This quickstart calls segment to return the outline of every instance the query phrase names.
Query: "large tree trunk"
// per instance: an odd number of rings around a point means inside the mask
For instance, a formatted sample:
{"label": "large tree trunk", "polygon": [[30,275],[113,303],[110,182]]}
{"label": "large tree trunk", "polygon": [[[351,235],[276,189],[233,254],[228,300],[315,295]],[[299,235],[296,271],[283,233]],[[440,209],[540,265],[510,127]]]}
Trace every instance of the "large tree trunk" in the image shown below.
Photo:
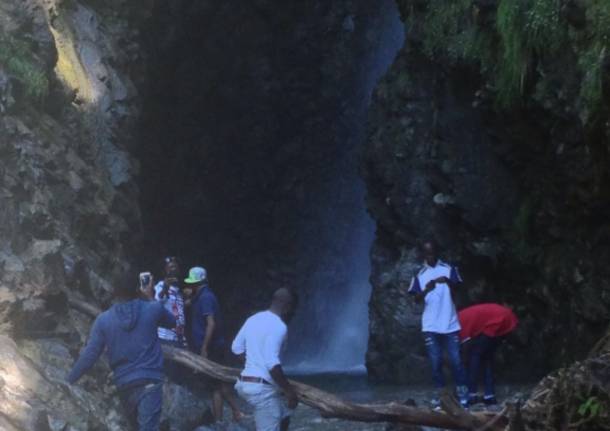
{"label": "large tree trunk", "polygon": [[[428,409],[406,406],[396,402],[381,404],[362,404],[345,401],[329,393],[299,382],[291,381],[301,402],[320,411],[323,417],[331,417],[364,422],[391,422],[405,424],[427,426],[450,429],[476,429],[497,430],[504,429],[509,420],[503,415],[495,415],[491,413],[469,413],[460,408],[458,403],[448,394],[443,395],[443,407],[446,412],[439,412]],[[185,350],[163,345],[164,354],[166,358],[181,364],[195,371],[200,372],[215,379],[227,382],[235,382],[239,375],[240,370],[218,364]],[[70,297],[69,303],[72,307],[86,314],[91,317],[95,317],[101,311],[90,304]]]}

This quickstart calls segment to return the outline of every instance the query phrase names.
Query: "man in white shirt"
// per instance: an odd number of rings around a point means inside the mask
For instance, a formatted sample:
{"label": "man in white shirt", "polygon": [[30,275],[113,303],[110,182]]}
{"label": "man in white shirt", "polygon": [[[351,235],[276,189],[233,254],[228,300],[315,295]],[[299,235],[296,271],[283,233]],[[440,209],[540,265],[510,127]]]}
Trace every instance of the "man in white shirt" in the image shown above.
{"label": "man in white shirt", "polygon": [[[286,323],[291,319],[297,304],[297,296],[287,288],[281,288],[274,293],[271,304],[268,310],[260,312],[248,318],[238,333],[232,344],[232,352],[237,355],[245,355],[245,366],[235,387],[238,394],[254,408],[254,415],[257,431],[286,431],[289,425],[290,411],[298,405],[298,399],[295,391],[283,373],[280,358],[280,353],[287,334],[287,328]],[[285,400],[281,395],[281,390],[284,394]]]}
{"label": "man in white shirt", "polygon": [[[459,337],[460,325],[451,292],[462,280],[456,268],[444,263],[438,258],[437,247],[433,240],[423,243],[421,249],[424,259],[424,265],[418,273],[412,280],[408,292],[415,295],[417,302],[425,301],[422,319],[422,329],[428,354],[432,367],[433,378],[436,388],[441,390],[446,386],[442,368],[443,346],[446,350],[452,370],[456,387],[456,391],[462,405],[467,407],[468,401],[466,375],[460,357],[460,344]],[[432,399],[433,407],[438,407],[439,399]]]}

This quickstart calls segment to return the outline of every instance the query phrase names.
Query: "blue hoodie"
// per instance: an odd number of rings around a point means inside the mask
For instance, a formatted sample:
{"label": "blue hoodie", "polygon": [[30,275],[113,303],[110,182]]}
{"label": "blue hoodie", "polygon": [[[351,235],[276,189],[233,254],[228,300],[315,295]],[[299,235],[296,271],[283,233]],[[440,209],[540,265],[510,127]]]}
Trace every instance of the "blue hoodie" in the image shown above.
{"label": "blue hoodie", "polygon": [[123,303],[115,304],[108,310],[99,315],[94,322],[87,345],[83,350],[67,378],[68,383],[74,383],[87,371],[91,368],[105,349],[110,366],[113,372],[115,385],[119,388],[139,380],[163,380],[163,356],[157,333],[157,326],[169,328],[175,327],[176,322],[174,316],[163,308],[162,304],[137,299]]}

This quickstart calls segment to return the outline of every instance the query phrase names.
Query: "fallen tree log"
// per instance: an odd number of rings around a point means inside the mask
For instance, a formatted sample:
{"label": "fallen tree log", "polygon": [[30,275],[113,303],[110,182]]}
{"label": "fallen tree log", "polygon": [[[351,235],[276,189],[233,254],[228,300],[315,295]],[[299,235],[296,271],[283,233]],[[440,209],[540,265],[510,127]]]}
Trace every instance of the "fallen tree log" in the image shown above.
{"label": "fallen tree log", "polygon": [[[470,413],[460,409],[456,409],[456,402],[451,402],[449,394],[445,394],[443,405],[451,405],[447,412],[442,412],[408,406],[395,402],[380,404],[364,404],[345,401],[334,395],[311,386],[295,381],[291,381],[301,402],[320,411],[322,416],[328,418],[337,418],[354,421],[367,422],[391,422],[404,424],[426,426],[450,429],[471,429],[500,430],[504,429],[509,420],[505,417],[499,418],[492,413]],[[239,375],[240,370],[218,364],[186,350],[168,346],[163,346],[164,355],[168,359],[218,380],[229,382],[235,382]],[[97,316],[101,311],[89,303],[73,298],[69,298],[69,306],[93,318]]]}

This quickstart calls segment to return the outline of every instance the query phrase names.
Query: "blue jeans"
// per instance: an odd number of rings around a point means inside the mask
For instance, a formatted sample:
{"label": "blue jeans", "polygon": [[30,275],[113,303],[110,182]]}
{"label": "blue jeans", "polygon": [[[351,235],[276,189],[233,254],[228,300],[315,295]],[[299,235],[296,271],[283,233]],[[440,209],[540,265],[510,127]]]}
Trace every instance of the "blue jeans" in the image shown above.
{"label": "blue jeans", "polygon": [[[444,334],[428,332],[424,332],[424,338],[429,359],[431,363],[434,383],[437,388],[440,389],[445,387],[445,380],[442,367],[443,359],[443,349],[446,350],[452,371],[455,383],[460,392],[466,389],[467,381],[460,355],[460,345],[458,332]],[[457,394],[461,396],[467,394]]]}
{"label": "blue jeans", "polygon": [[162,408],[163,386],[163,382],[154,382],[119,391],[126,413],[129,422],[132,429],[140,431],[158,431],[160,426],[160,421]]}
{"label": "blue jeans", "polygon": [[472,340],[472,344],[468,360],[469,376],[469,392],[473,395],[477,393],[478,389],[479,366],[483,364],[483,372],[485,392],[485,397],[490,397],[494,396],[494,388],[493,367],[494,355],[499,342],[498,337],[489,337],[482,334]]}

